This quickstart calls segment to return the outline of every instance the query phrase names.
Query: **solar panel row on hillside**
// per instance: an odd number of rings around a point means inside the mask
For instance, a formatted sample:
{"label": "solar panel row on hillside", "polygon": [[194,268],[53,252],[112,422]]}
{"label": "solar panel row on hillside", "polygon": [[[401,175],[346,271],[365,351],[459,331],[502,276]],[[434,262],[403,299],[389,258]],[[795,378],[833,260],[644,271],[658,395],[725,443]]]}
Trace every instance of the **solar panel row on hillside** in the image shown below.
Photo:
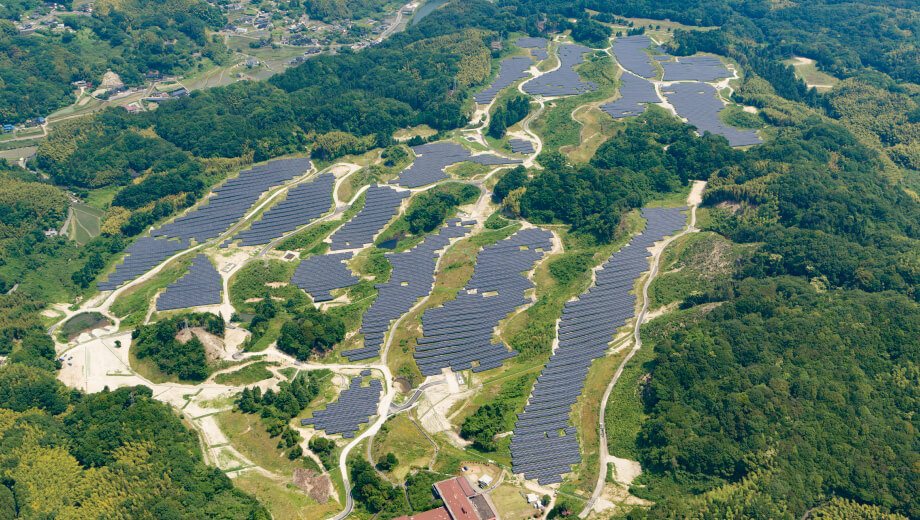
{"label": "solar panel row on hillside", "polygon": [[481,154],[473,156],[469,150],[457,144],[450,142],[437,142],[417,146],[413,148],[416,158],[412,165],[402,172],[395,183],[401,186],[412,188],[423,186],[448,177],[444,170],[448,166],[465,161],[469,161],[485,165],[496,165],[522,162],[518,159],[509,159],[489,154]]}
{"label": "solar panel row on hillside", "polygon": [[516,41],[515,43],[518,47],[531,49],[531,53],[536,59],[541,61],[548,58],[547,45],[549,44],[545,38],[537,37],[523,37]]}
{"label": "solar panel row on hillside", "polygon": [[300,262],[293,274],[290,282],[311,295],[315,302],[329,301],[333,299],[331,292],[334,290],[355,285],[362,279],[352,274],[345,262],[352,257],[352,252],[340,253],[310,256]]}
{"label": "solar panel row on hillside", "polygon": [[341,353],[352,361],[372,358],[377,356],[385,334],[391,323],[407,312],[422,298],[429,294],[433,285],[435,267],[441,250],[447,247],[451,240],[465,235],[470,229],[462,226],[459,219],[449,219],[446,226],[441,228],[437,234],[428,237],[413,249],[402,253],[387,253],[386,256],[392,266],[392,271],[387,282],[375,285],[379,293],[364,315],[360,332],[364,337],[364,344],[362,348],[349,350]]}
{"label": "solar panel row on hillside", "polygon": [[513,153],[529,154],[533,154],[535,150],[532,142],[528,140],[518,139],[509,139],[509,145]]}
{"label": "solar panel row on hillside", "polygon": [[222,287],[222,279],[217,270],[205,254],[199,254],[193,260],[188,272],[181,277],[177,282],[167,285],[165,292],[158,297],[156,303],[156,309],[160,311],[185,308],[206,305],[216,305],[222,303],[221,293]]}
{"label": "solar panel row on hillside", "polygon": [[499,92],[527,76],[527,72],[532,64],[531,58],[518,56],[516,57],[507,57],[500,62],[500,67],[498,75],[489,87],[474,96],[475,102],[479,104],[487,104],[491,103]]}
{"label": "solar panel row on hillside", "polygon": [[285,200],[272,207],[262,215],[260,220],[254,222],[250,228],[237,234],[242,246],[248,246],[264,244],[318,218],[324,213],[330,210],[333,203],[332,194],[335,178],[332,173],[327,173],[320,176],[311,182],[301,183],[289,190]]}
{"label": "solar panel row on hillside", "polygon": [[731,146],[755,145],[763,142],[754,130],[740,130],[725,124],[720,120],[719,113],[726,107],[717,97],[717,92],[715,88],[705,83],[677,83],[661,89],[665,96],[680,116],[686,118],[690,124],[695,125],[700,133],[708,132],[726,137]]}
{"label": "solar panel row on hillside", "polygon": [[684,81],[688,80],[709,82],[724,78],[731,77],[731,73],[717,57],[711,56],[680,57],[676,62],[666,62],[661,64],[664,70],[663,81]]}
{"label": "solar panel row on hillside", "polygon": [[373,238],[396,213],[402,200],[411,194],[407,191],[401,191],[388,187],[375,184],[369,187],[366,193],[364,205],[358,214],[332,235],[330,250],[358,249],[373,242]]}
{"label": "solar panel row on hillside", "polygon": [[533,387],[530,398],[522,413],[518,414],[511,445],[513,473],[523,473],[525,479],[537,479],[541,485],[562,482],[561,476],[571,471],[571,465],[581,461],[575,426],[569,426],[571,408],[583,391],[585,379],[593,361],[604,355],[618,328],[634,315],[635,296],[630,294],[636,279],[648,268],[649,246],[684,227],[686,218],[681,212],[684,208],[642,210],[647,222],[645,231],[616,253],[597,271],[595,284],[577,299],[566,304],[558,327],[558,345]]}
{"label": "solar panel row on hillside", "polygon": [[189,241],[177,240],[156,239],[149,237],[142,237],[125,249],[126,255],[122,264],[118,265],[114,272],[110,274],[107,281],[101,281],[96,285],[100,291],[113,290],[126,282],[134,279],[175,254],[190,247]]}
{"label": "solar panel row on hillside", "polygon": [[654,78],[657,74],[649,54],[643,51],[650,48],[652,44],[648,36],[640,35],[635,36],[619,37],[614,40],[612,46],[612,50],[617,60],[623,68],[639,76],[646,78]]}
{"label": "solar panel row on hillside", "polygon": [[518,307],[531,301],[523,296],[533,285],[522,273],[533,269],[534,264],[552,247],[552,233],[541,229],[526,229],[483,249],[478,255],[474,273],[464,289],[460,291],[455,299],[447,302],[443,306],[425,311],[422,318],[423,337],[419,339],[414,356],[419,369],[424,376],[434,375],[448,367],[456,371],[473,368],[474,373],[500,367],[503,361],[518,354],[515,350],[510,351],[501,343],[492,343],[492,333],[495,326]]}
{"label": "solar panel row on hillside", "polygon": [[358,376],[351,379],[349,387],[342,392],[337,401],[328,405],[325,410],[314,411],[311,418],[301,420],[301,426],[313,425],[316,430],[324,430],[327,435],[341,434],[346,438],[352,438],[362,423],[367,423],[371,417],[377,414],[377,407],[383,389],[380,380],[372,379],[367,387],[361,387],[362,377]]}
{"label": "solar panel row on hillside", "polygon": [[309,159],[282,159],[272,161],[240,172],[238,177],[230,179],[220,186],[214,189],[214,193],[208,198],[207,203],[152,232],[152,236],[162,236],[185,239],[194,239],[200,243],[219,236],[243,217],[245,213],[260,197],[267,190],[305,173],[312,167]]}
{"label": "solar panel row on hillside", "polygon": [[657,103],[661,101],[652,83],[627,71],[622,74],[620,80],[622,84],[619,88],[620,97],[599,107],[600,109],[614,118],[619,118],[633,116],[644,113],[646,109],[645,103]]}
{"label": "solar panel row on hillside", "polygon": [[578,45],[564,44],[557,47],[557,54],[560,60],[560,68],[542,75],[530,81],[526,82],[523,86],[524,91],[532,95],[541,95],[546,97],[574,95],[596,90],[597,85],[589,81],[583,81],[574,68],[584,62],[584,54],[592,50]]}

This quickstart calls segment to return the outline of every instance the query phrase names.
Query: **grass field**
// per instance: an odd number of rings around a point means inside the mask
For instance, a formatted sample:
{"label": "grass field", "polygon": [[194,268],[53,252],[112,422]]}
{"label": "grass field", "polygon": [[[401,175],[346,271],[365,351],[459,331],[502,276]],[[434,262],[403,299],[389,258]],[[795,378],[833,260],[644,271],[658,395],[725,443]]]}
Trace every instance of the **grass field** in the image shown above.
{"label": "grass field", "polygon": [[76,203],[71,206],[73,211],[73,216],[70,227],[70,237],[80,244],[85,244],[100,234],[101,230],[101,222],[104,215],[104,211],[82,203]]}
{"label": "grass field", "polygon": [[711,290],[720,284],[727,282],[734,265],[742,256],[747,247],[731,243],[720,235],[710,232],[688,234],[674,243],[662,254],[661,271],[649,288],[650,308],[656,309],[669,304],[682,301],[690,295]]}
{"label": "grass field", "polygon": [[269,366],[278,366],[276,362],[259,361],[245,366],[235,371],[217,375],[214,379],[216,383],[234,386],[248,385],[273,377],[272,373],[266,368]]}
{"label": "grass field", "polygon": [[793,66],[796,76],[802,80],[809,86],[815,86],[818,91],[824,91],[829,90],[841,80],[820,70],[814,60],[808,58],[796,57],[783,63]]}
{"label": "grass field", "polygon": [[269,471],[288,477],[293,474],[294,469],[306,467],[303,462],[289,460],[285,453],[277,448],[279,437],[274,438],[270,437],[258,414],[244,414],[238,411],[227,411],[219,413],[216,417],[220,428],[234,447],[243,455],[257,465]]}
{"label": "grass field", "polygon": [[303,492],[285,480],[276,480],[255,471],[249,471],[234,479],[234,484],[244,491],[256,497],[271,513],[273,518],[289,520],[319,520],[333,516],[341,507],[340,503],[331,498],[326,504],[319,504]]}
{"label": "grass field", "polygon": [[532,518],[536,511],[527,501],[520,488],[509,484],[502,484],[490,493],[490,497],[499,513],[501,518],[505,520],[521,520],[527,518]]}
{"label": "grass field", "polygon": [[388,420],[380,431],[375,437],[372,452],[374,463],[388,453],[392,453],[396,455],[399,461],[398,466],[387,473],[393,481],[402,482],[411,471],[418,468],[427,469],[430,462],[435,454],[435,448],[425,437],[414,423],[403,413]]}

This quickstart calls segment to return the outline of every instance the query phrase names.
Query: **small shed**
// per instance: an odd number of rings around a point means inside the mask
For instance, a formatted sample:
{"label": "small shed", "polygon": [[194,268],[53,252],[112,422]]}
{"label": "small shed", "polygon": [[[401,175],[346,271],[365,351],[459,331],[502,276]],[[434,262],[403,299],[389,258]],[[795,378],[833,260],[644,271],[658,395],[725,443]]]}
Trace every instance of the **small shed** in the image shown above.
{"label": "small shed", "polygon": [[488,475],[484,475],[479,478],[478,483],[480,487],[484,489],[487,488],[492,485],[493,481],[492,477]]}

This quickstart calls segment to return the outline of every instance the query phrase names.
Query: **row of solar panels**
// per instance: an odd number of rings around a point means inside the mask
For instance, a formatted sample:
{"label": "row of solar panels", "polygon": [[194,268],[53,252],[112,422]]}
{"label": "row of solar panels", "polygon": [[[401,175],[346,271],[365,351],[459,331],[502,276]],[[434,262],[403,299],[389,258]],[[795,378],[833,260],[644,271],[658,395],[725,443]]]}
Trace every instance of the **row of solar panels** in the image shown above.
{"label": "row of solar panels", "polygon": [[115,271],[109,275],[108,280],[98,282],[97,286],[100,291],[113,290],[122,284],[136,278],[168,258],[189,248],[191,244],[186,240],[177,240],[155,239],[151,237],[142,237],[127,247],[125,251],[126,255],[122,264],[118,265]]}
{"label": "row of solar panels", "polygon": [[193,239],[200,243],[217,237],[242,217],[245,213],[262,195],[268,189],[288,181],[309,171],[312,167],[309,159],[279,159],[241,171],[238,177],[230,179],[220,186],[214,189],[214,193],[207,199],[207,203],[152,232],[152,236],[163,236],[172,238]]}
{"label": "row of solar panels", "polygon": [[[126,248],[124,260],[106,280],[98,283],[99,290],[113,290],[124,283],[136,278],[173,255],[191,247],[190,238],[200,243],[218,236],[243,217],[245,213],[260,197],[266,190],[307,172],[313,167],[308,159],[279,159],[241,171],[239,175],[216,188],[205,204],[152,232],[150,237],[142,237]],[[315,181],[309,185],[325,186],[330,180],[325,179]],[[288,228],[273,228],[279,237]],[[253,228],[269,225],[257,222]],[[257,232],[253,231],[249,236],[255,239]],[[267,216],[273,212],[274,208],[265,215]],[[331,196],[331,186],[327,195]],[[179,238],[170,241],[166,238]]]}
{"label": "row of solar panels", "polygon": [[332,173],[326,173],[309,182],[299,184],[288,191],[285,200],[272,207],[261,216],[249,229],[239,232],[235,237],[241,240],[241,246],[249,246],[265,244],[272,240],[311,222],[330,210],[333,204],[332,191],[336,179]]}
{"label": "row of solar panels", "polygon": [[301,426],[312,425],[315,430],[324,430],[327,435],[341,434],[346,438],[352,438],[361,425],[368,422],[372,416],[377,415],[377,408],[383,388],[379,379],[371,379],[367,387],[361,387],[362,377],[358,376],[351,379],[349,387],[342,391],[337,401],[328,405],[325,410],[314,411],[311,418],[301,420]]}
{"label": "row of solar panels", "polygon": [[156,307],[158,311],[178,309],[206,305],[215,305],[221,303],[222,280],[220,275],[214,266],[205,254],[200,254],[193,258],[190,268],[177,282],[167,285],[165,292],[157,298]]}
{"label": "row of solar panels", "polygon": [[551,233],[541,229],[526,229],[483,249],[478,254],[473,276],[456,298],[439,307],[426,310],[422,316],[423,334],[419,340],[414,357],[421,373],[426,376],[440,373],[441,369],[449,367],[456,371],[472,368],[477,372],[499,367],[504,360],[517,354],[500,343],[492,343],[492,331],[499,321],[504,319],[518,307],[530,302],[523,294],[534,285],[521,273],[530,270],[552,246]]}
{"label": "row of solar panels", "polygon": [[469,150],[457,144],[449,142],[436,142],[413,147],[416,159],[408,168],[404,170],[394,182],[401,186],[414,188],[427,185],[449,177],[445,171],[446,167],[460,162],[469,161],[484,165],[494,165],[520,163],[520,159],[509,159],[489,154],[481,154],[473,156]]}
{"label": "row of solar panels", "polygon": [[537,479],[541,485],[560,482],[563,474],[568,473],[571,465],[580,462],[575,427],[569,426],[571,408],[583,391],[584,382],[593,361],[604,355],[618,328],[623,326],[634,313],[636,297],[630,293],[637,278],[648,268],[649,248],[656,242],[684,227],[687,218],[681,212],[687,208],[654,208],[642,210],[647,223],[644,233],[633,238],[629,244],[613,255],[596,271],[595,284],[577,299],[566,304],[558,326],[558,345],[534,386],[527,405],[517,419],[511,446],[513,472],[522,474],[528,479]]}
{"label": "row of solar panels", "polygon": [[410,196],[411,192],[394,189],[390,187],[375,185],[370,186],[366,192],[364,205],[357,215],[347,222],[331,236],[330,250],[359,249],[373,242],[373,238],[390,220],[396,214],[403,199]]}
{"label": "row of solar panels", "polygon": [[578,45],[567,44],[558,46],[557,52],[560,62],[559,68],[524,83],[523,88],[526,93],[533,95],[540,95],[545,97],[575,95],[596,90],[597,85],[589,81],[583,81],[574,68],[584,62],[584,54],[592,50]]}
{"label": "row of solar panels", "polygon": [[446,248],[451,240],[466,235],[471,229],[463,226],[459,219],[448,219],[445,226],[436,234],[428,236],[424,241],[411,250],[400,253],[387,253],[386,257],[393,268],[387,283],[376,284],[378,293],[374,301],[364,314],[360,331],[364,338],[364,346],[341,353],[352,361],[372,358],[377,356],[385,334],[391,323],[410,310],[419,300],[429,294],[434,282],[434,273],[440,251]]}
{"label": "row of solar panels", "polygon": [[356,276],[351,272],[346,263],[352,256],[351,252],[331,253],[323,255],[313,255],[302,260],[295,270],[290,282],[311,295],[314,301],[319,302],[333,300],[332,290],[353,286],[360,282],[361,278]]}
{"label": "row of solar panels", "polygon": [[527,155],[535,153],[535,150],[532,142],[528,140],[518,139],[509,139],[509,144],[512,152],[516,153],[527,154]]}
{"label": "row of solar panels", "polygon": [[518,47],[531,49],[531,53],[539,62],[548,58],[548,52],[547,47],[548,43],[545,38],[537,37],[523,37],[516,41],[515,43]]}

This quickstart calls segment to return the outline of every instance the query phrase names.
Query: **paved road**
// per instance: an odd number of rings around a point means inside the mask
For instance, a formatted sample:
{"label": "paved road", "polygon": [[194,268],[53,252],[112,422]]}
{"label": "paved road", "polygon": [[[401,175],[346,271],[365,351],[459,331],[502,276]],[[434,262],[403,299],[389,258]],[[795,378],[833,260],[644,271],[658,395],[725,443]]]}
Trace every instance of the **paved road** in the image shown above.
{"label": "paved road", "polygon": [[[634,346],[620,364],[604,392],[599,409],[599,455],[600,461],[598,479],[591,497],[587,502],[584,509],[577,515],[582,519],[586,518],[593,508],[603,490],[606,479],[609,455],[605,421],[605,413],[610,393],[625,369],[625,367],[642,345],[640,331],[649,307],[648,289],[658,273],[661,255],[668,245],[679,238],[689,233],[695,232],[696,211],[698,204],[697,200],[689,201],[691,205],[691,213],[689,226],[681,232],[665,240],[653,258],[650,273],[642,289],[643,305],[641,310],[637,316],[633,332]],[[705,187],[705,183],[695,185],[690,197],[696,199],[695,195]]]}

